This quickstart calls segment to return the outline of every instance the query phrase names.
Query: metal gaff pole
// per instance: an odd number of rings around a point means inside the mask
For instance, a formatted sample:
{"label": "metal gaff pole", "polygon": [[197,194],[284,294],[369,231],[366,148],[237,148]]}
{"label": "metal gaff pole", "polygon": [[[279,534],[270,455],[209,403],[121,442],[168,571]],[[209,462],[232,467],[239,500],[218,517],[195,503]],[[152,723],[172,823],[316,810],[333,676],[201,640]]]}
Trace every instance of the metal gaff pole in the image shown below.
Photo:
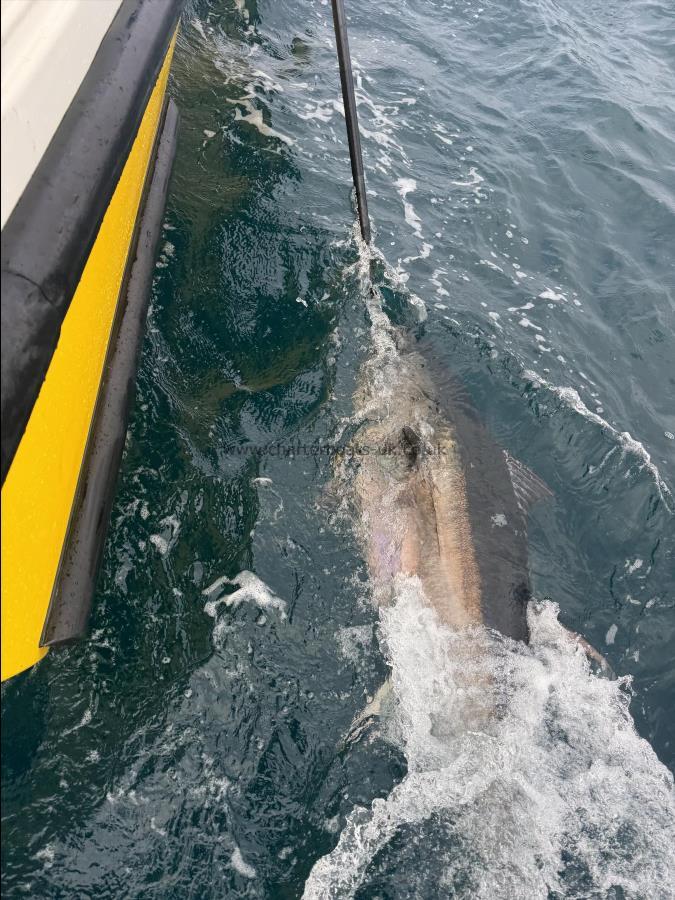
{"label": "metal gaff pole", "polygon": [[361,147],[352,70],[343,0],[332,0],[333,21],[335,30],[343,99],[346,121],[352,173],[356,194],[361,234],[367,245],[371,239]]}

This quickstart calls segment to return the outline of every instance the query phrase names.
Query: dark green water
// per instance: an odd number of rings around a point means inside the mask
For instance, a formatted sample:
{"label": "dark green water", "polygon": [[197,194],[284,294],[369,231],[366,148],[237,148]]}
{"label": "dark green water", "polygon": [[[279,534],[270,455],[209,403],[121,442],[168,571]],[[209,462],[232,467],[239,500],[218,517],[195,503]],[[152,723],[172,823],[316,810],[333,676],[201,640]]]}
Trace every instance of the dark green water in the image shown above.
{"label": "dark green water", "polygon": [[[665,767],[675,767],[675,562],[675,334],[675,17],[669,3],[569,0],[348,3],[372,217],[380,257],[373,268],[391,320],[419,338],[434,368],[460,377],[497,442],[547,480],[556,500],[535,510],[529,530],[534,595],[558,603],[560,620],[595,644],[633,688],[604,683],[570,667],[562,651],[518,650],[517,716],[489,748],[450,744],[430,762],[409,736],[424,730],[418,721],[403,738],[339,746],[353,719],[393,666],[422,709],[425,683],[440,683],[439,641],[428,644],[429,671],[407,658],[402,633],[427,648],[418,618],[393,617],[378,630],[363,560],[328,456],[288,448],[334,444],[350,419],[357,368],[372,353],[364,292],[354,265],[358,260],[329,4],[302,0],[215,0],[186,10],[171,82],[183,119],[133,416],[88,642],[48,656],[37,668],[2,687],[3,886],[7,896],[126,898],[300,897],[309,873],[378,798],[391,798],[364,816],[377,834],[335,857],[338,869],[362,873],[348,891],[331,872],[310,896],[405,897],[672,897],[673,792]],[[271,590],[205,613],[206,587],[251,571]],[[520,752],[522,783],[517,797],[498,776]],[[481,786],[464,764],[480,758]],[[382,808],[398,826],[389,833],[378,817]],[[486,834],[502,867],[491,870]],[[540,698],[556,695],[556,714]]]}

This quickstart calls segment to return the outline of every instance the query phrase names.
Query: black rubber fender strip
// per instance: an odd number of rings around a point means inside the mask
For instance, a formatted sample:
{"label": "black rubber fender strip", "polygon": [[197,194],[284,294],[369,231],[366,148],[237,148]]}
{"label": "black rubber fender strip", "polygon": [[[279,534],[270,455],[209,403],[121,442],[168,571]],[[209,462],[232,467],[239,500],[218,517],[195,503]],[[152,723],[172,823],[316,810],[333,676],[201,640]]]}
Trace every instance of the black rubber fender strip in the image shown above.
{"label": "black rubber fender strip", "polygon": [[76,94],[31,179],[2,230],[1,273],[1,412],[2,416],[1,471],[3,484],[56,348],[63,321],[124,166],[178,22],[183,0],[123,0]]}
{"label": "black rubber fender strip", "polygon": [[179,113],[174,102],[169,100],[156,156],[155,166],[140,223],[135,259],[131,268],[115,343],[107,364],[94,422],[80,478],[76,502],[40,642],[40,646],[53,646],[81,637],[86,631],[98,572],[105,542],[125,440],[129,414],[133,400],[140,351],[144,334],[159,237],[161,232],[169,180],[175,152]]}

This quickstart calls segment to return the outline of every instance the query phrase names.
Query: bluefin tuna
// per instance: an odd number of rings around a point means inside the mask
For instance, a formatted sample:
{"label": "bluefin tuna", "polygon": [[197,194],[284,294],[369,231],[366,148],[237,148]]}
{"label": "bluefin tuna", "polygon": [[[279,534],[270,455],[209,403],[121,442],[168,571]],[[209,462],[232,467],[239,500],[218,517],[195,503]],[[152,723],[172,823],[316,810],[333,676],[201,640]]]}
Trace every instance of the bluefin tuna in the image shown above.
{"label": "bluefin tuna", "polygon": [[[398,592],[413,587],[434,611],[441,625],[466,634],[460,645],[466,667],[463,686],[467,701],[458,715],[457,728],[485,728],[497,712],[492,697],[492,685],[485,681],[480,657],[486,645],[479,632],[485,627],[515,641],[529,642],[528,607],[531,595],[528,561],[527,518],[533,504],[554,497],[546,483],[498,445],[478,416],[461,384],[446,374],[433,373],[415,342],[392,324],[382,308],[380,293],[372,289],[366,306],[371,320],[372,351],[361,367],[354,399],[353,436],[348,446],[347,480],[357,515],[357,530],[368,565],[373,597],[379,607],[394,602]],[[390,703],[391,693],[388,681],[353,724],[346,741],[356,740],[371,717],[381,714]],[[592,662],[609,676],[613,673],[601,654],[576,633],[569,632]]]}
{"label": "bluefin tuna", "polygon": [[528,641],[527,604],[530,597],[526,521],[529,505],[552,494],[544,482],[498,447],[472,409],[461,388],[446,378],[440,392],[421,353],[409,346],[374,302],[371,306],[375,352],[362,368],[355,400],[356,417],[361,423],[351,448],[357,467],[352,480],[361,536],[377,604],[389,603],[399,576],[419,577],[422,592],[442,623],[454,629],[483,625],[517,640]]}

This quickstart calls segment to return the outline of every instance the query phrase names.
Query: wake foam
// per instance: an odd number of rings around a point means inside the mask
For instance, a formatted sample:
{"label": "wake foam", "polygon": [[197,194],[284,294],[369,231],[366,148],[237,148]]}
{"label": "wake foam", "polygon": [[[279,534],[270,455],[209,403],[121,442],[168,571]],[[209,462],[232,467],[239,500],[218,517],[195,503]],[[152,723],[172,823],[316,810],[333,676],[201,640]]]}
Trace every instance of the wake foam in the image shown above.
{"label": "wake foam", "polygon": [[369,810],[358,806],[349,816],[336,848],[314,866],[305,888],[305,900],[352,897],[359,888],[369,886],[389,897],[438,896],[501,898],[672,897],[675,869],[672,850],[675,815],[673,779],[646,741],[638,737],[629,713],[630,679],[607,680],[592,673],[585,655],[557,622],[557,607],[550,603],[530,605],[530,647],[481,629],[457,633],[444,628],[425,602],[416,579],[399,580],[395,605],[381,612],[381,640],[388,656],[397,705],[387,736],[404,750],[409,772],[385,799],[376,799]]}
{"label": "wake foam", "polygon": [[523,370],[523,377],[531,381],[536,388],[544,388],[557,397],[570,408],[587,420],[597,425],[616,442],[624,454],[628,454],[637,458],[639,466],[647,470],[651,475],[657,488],[661,500],[671,513],[672,494],[668,485],[662,477],[658,468],[651,458],[650,454],[641,442],[634,438],[628,431],[620,432],[601,416],[588,408],[581,398],[577,390],[570,387],[564,387],[551,384],[532,370]]}

